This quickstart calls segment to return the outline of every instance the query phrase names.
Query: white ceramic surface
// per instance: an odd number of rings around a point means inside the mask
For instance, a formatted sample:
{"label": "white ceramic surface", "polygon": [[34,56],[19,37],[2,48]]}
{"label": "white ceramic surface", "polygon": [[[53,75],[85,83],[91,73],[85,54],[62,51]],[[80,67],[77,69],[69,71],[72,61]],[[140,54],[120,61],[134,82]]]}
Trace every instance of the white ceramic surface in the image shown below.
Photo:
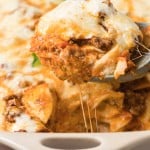
{"label": "white ceramic surface", "polygon": [[[73,149],[71,150],[79,149],[83,149],[89,150],[87,149],[94,150],[149,150],[150,148],[150,131],[142,131],[140,132],[136,132],[116,133],[91,133],[75,134],[77,133],[70,134],[66,134],[46,133],[11,133],[1,132],[0,135],[0,143],[2,143],[9,146],[14,149],[23,150],[47,150],[64,149]],[[7,147],[6,149],[2,146],[0,146],[0,150],[9,150]],[[92,148],[91,149],[92,146],[97,146]]]}

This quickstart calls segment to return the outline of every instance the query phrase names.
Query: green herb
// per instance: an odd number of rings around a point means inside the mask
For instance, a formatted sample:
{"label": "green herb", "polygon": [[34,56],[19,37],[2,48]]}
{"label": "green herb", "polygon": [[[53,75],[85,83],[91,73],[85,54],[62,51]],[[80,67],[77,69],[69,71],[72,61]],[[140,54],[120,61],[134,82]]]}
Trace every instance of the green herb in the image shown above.
{"label": "green herb", "polygon": [[37,67],[41,65],[40,59],[38,57],[35,53],[32,53],[33,60],[32,65],[32,67]]}

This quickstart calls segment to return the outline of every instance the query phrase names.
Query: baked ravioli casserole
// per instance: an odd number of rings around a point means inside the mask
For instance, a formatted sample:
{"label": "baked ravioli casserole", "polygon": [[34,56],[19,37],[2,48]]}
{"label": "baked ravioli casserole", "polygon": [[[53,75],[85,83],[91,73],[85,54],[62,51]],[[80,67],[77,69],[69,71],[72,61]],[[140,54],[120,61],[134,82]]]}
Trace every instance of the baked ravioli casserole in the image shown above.
{"label": "baked ravioli casserole", "polygon": [[[146,53],[149,53],[150,27],[143,30],[134,22],[136,19],[127,13],[128,17],[121,12],[116,1],[114,5],[108,0],[14,0],[0,0],[0,131],[19,132],[108,132],[129,131],[150,130],[150,74],[148,73],[142,78],[128,83],[110,82],[90,82],[90,79],[94,77],[102,78],[109,74],[113,74],[117,80],[120,76],[133,71],[136,67],[134,61]],[[142,20],[136,20],[138,23]]]}

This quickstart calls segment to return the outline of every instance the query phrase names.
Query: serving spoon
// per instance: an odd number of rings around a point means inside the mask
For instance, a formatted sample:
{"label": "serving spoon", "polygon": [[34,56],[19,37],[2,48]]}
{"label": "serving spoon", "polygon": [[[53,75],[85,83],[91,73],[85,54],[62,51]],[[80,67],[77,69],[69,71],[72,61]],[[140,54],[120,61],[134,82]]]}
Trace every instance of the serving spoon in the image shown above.
{"label": "serving spoon", "polygon": [[[142,56],[138,59],[137,59],[135,63],[136,67],[136,71],[135,69],[134,71],[130,73],[126,73],[126,74],[121,76],[116,80],[121,83],[126,82],[132,81],[143,77],[149,70],[150,72],[150,52],[148,52],[148,53]],[[91,80],[95,82],[108,81],[112,81],[114,80],[115,82],[116,78],[115,80],[114,75],[107,75],[103,78],[105,79],[94,78]],[[137,25],[141,28],[139,29],[143,29],[149,26],[150,26],[150,23],[137,23]]]}

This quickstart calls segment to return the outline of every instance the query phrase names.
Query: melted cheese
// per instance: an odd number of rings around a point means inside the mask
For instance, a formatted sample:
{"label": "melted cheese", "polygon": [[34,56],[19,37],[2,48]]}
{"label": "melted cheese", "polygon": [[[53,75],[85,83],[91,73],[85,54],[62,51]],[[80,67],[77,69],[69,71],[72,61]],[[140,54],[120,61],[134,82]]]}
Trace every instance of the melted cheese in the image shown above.
{"label": "melted cheese", "polygon": [[44,11],[51,10],[57,6],[59,4],[65,0],[26,0],[29,4],[33,5],[43,10]]}
{"label": "melted cheese", "polygon": [[7,0],[3,1],[5,0],[0,0],[0,7],[1,13],[7,13],[13,11],[18,8],[19,4],[19,0],[13,0],[9,1],[11,0]]}
{"label": "melted cheese", "polygon": [[59,4],[63,1],[65,0],[26,0],[35,5],[43,6],[44,5],[49,5],[53,4],[58,5]]}
{"label": "melted cheese", "polygon": [[0,72],[0,81],[1,85],[0,90],[0,98],[2,98],[11,94],[16,94],[24,91],[25,87],[21,87],[20,84],[24,82],[29,82],[31,86],[32,85],[36,85],[38,82],[46,80],[48,81],[48,79],[46,78],[44,73],[42,73],[43,69],[42,67],[32,67],[33,58],[32,57],[32,53],[30,53],[29,48],[30,38],[33,36],[34,30],[31,28],[35,26],[35,20],[36,22],[35,16],[40,14],[41,10],[31,6],[25,3],[18,0],[14,0],[10,2],[9,0],[5,1],[0,0],[0,9],[1,7],[0,13],[1,11],[0,18]]}
{"label": "melted cheese", "polygon": [[[94,18],[85,11],[81,8],[85,6],[82,6],[83,1],[79,2],[80,1],[67,1],[63,3],[60,5],[62,6],[58,6],[55,10],[50,13],[46,14],[41,20],[38,27],[38,31],[43,34],[47,34],[47,32],[50,34],[54,32],[54,31],[61,34],[60,35],[62,38],[69,39],[72,37],[77,38],[84,38],[86,35],[87,39],[91,37],[93,33],[97,34],[103,32],[103,36],[105,33],[106,32],[102,29],[97,33],[98,26],[97,22],[96,24],[94,23],[98,21],[97,20],[96,16],[94,19],[91,18]],[[61,23],[61,26],[58,25],[58,22]],[[77,9],[78,11],[78,12],[76,11]],[[87,16],[88,14],[88,18]]]}
{"label": "melted cheese", "polygon": [[150,10],[149,12],[150,6],[150,1],[148,0],[111,0],[114,5],[115,8],[119,11],[125,14],[126,14],[131,17],[134,21],[141,22],[150,22]]}
{"label": "melted cheese", "polygon": [[21,130],[24,130],[28,132],[36,132],[38,128],[36,122],[30,118],[31,117],[25,114],[22,114],[14,119],[17,121],[12,125],[11,130],[13,132]]}
{"label": "melted cheese", "polygon": [[[5,47],[8,46],[13,45],[22,44],[32,36],[33,32],[33,31],[29,28],[34,26],[34,20],[31,19],[38,14],[40,14],[40,10],[37,9],[33,7],[27,5],[23,3],[20,3],[16,1],[16,6],[12,6],[16,8],[14,9],[13,7],[12,10],[13,10],[11,14],[11,12],[6,12],[9,10],[5,10],[5,11],[1,13],[1,18],[0,16],[1,21],[0,26],[0,34],[4,36],[0,36],[1,46]],[[7,2],[6,4],[2,5],[2,9],[5,9],[5,5],[8,6],[6,5],[10,6],[9,5]]]}
{"label": "melted cheese", "polygon": [[[30,88],[35,85],[36,85],[40,82],[45,82],[49,84],[49,85],[53,85],[53,79],[49,77],[51,73],[46,71],[44,67],[33,67],[32,65],[33,59],[32,54],[29,50],[30,44],[30,38],[33,36],[35,24],[38,18],[43,10],[28,4],[24,1],[20,0],[5,0],[7,1],[0,0],[0,99],[1,101],[0,106],[4,109],[1,109],[0,114],[0,130],[5,130],[13,132],[17,131],[24,130],[28,132],[33,132],[40,131],[46,128],[44,126],[41,122],[34,119],[28,114],[25,112],[21,112],[20,116],[15,117],[15,122],[13,123],[5,122],[6,117],[2,111],[6,109],[3,105],[2,100],[6,97],[12,95],[23,94],[26,89]],[[14,113],[11,111],[10,109],[10,113]],[[26,85],[27,82],[27,87]]]}
{"label": "melted cheese", "polygon": [[[82,39],[90,38],[94,36],[104,38],[116,38],[120,45],[121,44],[126,44],[131,46],[134,42],[134,38],[142,34],[136,24],[132,22],[129,18],[117,12],[116,12],[114,8],[108,5],[106,0],[91,0],[87,1],[83,0],[79,1],[74,1],[68,0],[62,3],[56,8],[42,17],[38,26],[37,31],[40,34],[45,35],[47,34],[59,36],[61,38],[67,40],[71,38]],[[106,16],[105,20],[101,19],[100,19],[99,15],[102,13],[106,14]],[[105,25],[108,29],[108,31],[105,30],[101,24]],[[128,41],[125,40],[128,38]],[[117,39],[116,37],[117,34]]]}

